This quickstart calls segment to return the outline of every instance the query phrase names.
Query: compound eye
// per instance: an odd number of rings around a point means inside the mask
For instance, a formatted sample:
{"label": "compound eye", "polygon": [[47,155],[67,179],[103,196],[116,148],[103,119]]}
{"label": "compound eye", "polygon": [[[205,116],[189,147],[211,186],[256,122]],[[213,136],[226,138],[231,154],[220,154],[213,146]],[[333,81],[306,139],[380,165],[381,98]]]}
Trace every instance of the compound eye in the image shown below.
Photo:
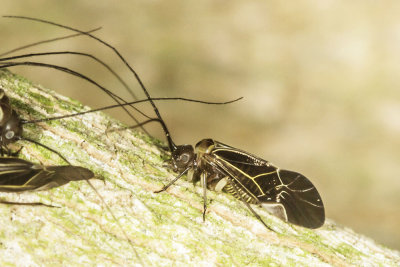
{"label": "compound eye", "polygon": [[15,135],[14,131],[7,131],[5,135],[6,139],[12,139]]}
{"label": "compound eye", "polygon": [[190,158],[188,154],[182,154],[181,156],[180,154],[179,161],[180,161],[184,163],[187,163],[188,162]]}

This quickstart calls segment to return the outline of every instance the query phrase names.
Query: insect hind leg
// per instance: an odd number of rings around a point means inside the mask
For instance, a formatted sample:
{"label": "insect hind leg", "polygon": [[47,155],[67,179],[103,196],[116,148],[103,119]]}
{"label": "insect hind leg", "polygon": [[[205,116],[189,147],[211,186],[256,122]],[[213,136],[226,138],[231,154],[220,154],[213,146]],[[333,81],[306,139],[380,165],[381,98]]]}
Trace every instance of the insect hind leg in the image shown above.
{"label": "insect hind leg", "polygon": [[17,202],[2,200],[0,200],[0,204],[13,205],[33,206],[43,206],[53,208],[60,208],[59,206],[55,206],[48,204],[47,204],[40,202]]}
{"label": "insect hind leg", "polygon": [[20,153],[23,148],[23,146],[22,146],[16,151],[14,152],[10,151],[12,150],[6,147],[7,148],[1,148],[1,156],[5,156],[3,155],[5,154],[10,157],[18,157]]}
{"label": "insect hind leg", "polygon": [[277,232],[274,230],[264,222],[264,221],[254,210],[246,200],[245,202],[245,200],[239,192],[239,190],[234,182],[231,178],[228,178],[228,181],[229,183],[232,187],[236,193],[240,198],[241,200],[253,214],[266,228],[274,232]]}
{"label": "insect hind leg", "polygon": [[205,216],[207,209],[207,174],[206,172],[202,172],[200,176],[201,176],[201,182],[203,190],[203,222],[205,222]]}
{"label": "insect hind leg", "polygon": [[279,203],[263,203],[260,205],[270,213],[277,217],[286,222],[288,222],[286,211],[283,205]]}

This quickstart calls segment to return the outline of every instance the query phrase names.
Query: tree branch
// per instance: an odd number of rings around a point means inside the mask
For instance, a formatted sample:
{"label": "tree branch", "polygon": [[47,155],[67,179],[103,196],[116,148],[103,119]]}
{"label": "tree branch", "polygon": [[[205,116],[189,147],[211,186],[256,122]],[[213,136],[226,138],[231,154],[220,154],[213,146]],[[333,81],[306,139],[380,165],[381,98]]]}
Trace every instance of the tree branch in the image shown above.
{"label": "tree branch", "polygon": [[[177,175],[162,166],[169,155],[159,149],[161,143],[141,133],[129,130],[104,134],[110,126],[121,127],[121,123],[101,113],[95,113],[78,117],[36,125],[26,125],[24,135],[57,150],[75,165],[83,166],[92,170],[100,180],[91,180],[113,212],[132,241],[142,261],[147,265],[164,265],[196,266],[203,265],[241,266],[294,265],[313,266],[326,264],[340,266],[381,265],[396,266],[400,264],[400,252],[388,249],[361,235],[328,220],[321,229],[311,230],[289,225],[270,215],[259,207],[253,207],[276,233],[268,230],[237,200],[231,196],[223,193],[208,192],[210,202],[205,224],[202,220],[202,188],[183,180],[179,181],[165,193],[153,194]],[[0,265],[62,265],[66,266],[93,265],[117,265],[132,266],[139,265],[139,261],[118,225],[92,189],[84,182],[74,182],[49,191],[33,193],[0,193],[0,199],[17,202],[40,202],[60,207],[0,205]],[[0,71],[0,85],[11,99],[18,113],[25,119],[35,119],[81,111],[89,109],[79,103],[36,85],[7,71]],[[24,146],[20,155],[28,160],[48,165],[65,164],[60,158],[38,146],[24,142],[18,142],[14,147]]]}

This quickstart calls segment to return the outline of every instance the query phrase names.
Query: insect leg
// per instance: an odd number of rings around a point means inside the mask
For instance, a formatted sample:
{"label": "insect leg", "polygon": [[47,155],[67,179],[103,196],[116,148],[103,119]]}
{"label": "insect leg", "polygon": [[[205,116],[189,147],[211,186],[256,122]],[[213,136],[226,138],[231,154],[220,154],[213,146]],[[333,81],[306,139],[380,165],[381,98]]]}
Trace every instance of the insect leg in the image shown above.
{"label": "insect leg", "polygon": [[238,196],[239,196],[241,200],[253,214],[266,228],[274,232],[277,232],[275,231],[265,223],[262,219],[254,210],[250,205],[249,203],[244,200],[237,187],[233,180],[230,178],[228,178],[228,181],[232,187],[235,191]]}
{"label": "insect leg", "polygon": [[142,266],[146,266],[145,265],[142,259],[139,255],[132,240],[130,239],[122,226],[119,221],[114,214],[109,206],[105,201],[104,199],[93,185],[89,180],[85,180],[94,191],[97,195],[107,210],[111,215],[123,233],[124,236],[128,241],[132,248],[134,252],[136,257],[139,261]]}
{"label": "insect leg", "polygon": [[189,167],[187,168],[175,178],[169,183],[160,190],[156,191],[153,192],[155,193],[159,193],[165,191],[179,179],[186,173],[187,173],[190,168],[191,170],[191,167]]}
{"label": "insect leg", "polygon": [[203,189],[203,222],[205,222],[205,216],[207,208],[207,173],[203,171],[200,176],[201,176],[201,182]]}
{"label": "insect leg", "polygon": [[43,206],[53,208],[61,208],[58,206],[54,206],[49,204],[45,204],[40,202],[34,202],[30,203],[20,202],[16,202],[0,200],[1,205],[2,204],[15,205],[34,206]]}
{"label": "insect leg", "polygon": [[67,163],[70,165],[71,165],[69,161],[62,155],[57,151],[47,146],[32,139],[24,137],[21,137],[20,140],[22,140],[30,142],[43,147],[44,148],[56,154]]}
{"label": "insect leg", "polygon": [[23,148],[23,146],[21,146],[17,151],[13,152],[7,148],[8,150],[8,156],[14,157],[18,157],[18,156]]}

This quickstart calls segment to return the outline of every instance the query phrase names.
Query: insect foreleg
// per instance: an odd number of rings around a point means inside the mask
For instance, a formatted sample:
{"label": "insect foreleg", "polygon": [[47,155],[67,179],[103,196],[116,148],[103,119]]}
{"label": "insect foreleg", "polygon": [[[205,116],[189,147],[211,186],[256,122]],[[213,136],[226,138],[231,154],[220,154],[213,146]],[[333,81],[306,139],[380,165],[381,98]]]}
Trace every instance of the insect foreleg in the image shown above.
{"label": "insect foreleg", "polygon": [[155,193],[159,193],[165,191],[179,179],[186,173],[187,173],[190,168],[191,170],[191,167],[189,167],[187,168],[175,178],[169,183],[160,190],[156,191],[153,192]]}

